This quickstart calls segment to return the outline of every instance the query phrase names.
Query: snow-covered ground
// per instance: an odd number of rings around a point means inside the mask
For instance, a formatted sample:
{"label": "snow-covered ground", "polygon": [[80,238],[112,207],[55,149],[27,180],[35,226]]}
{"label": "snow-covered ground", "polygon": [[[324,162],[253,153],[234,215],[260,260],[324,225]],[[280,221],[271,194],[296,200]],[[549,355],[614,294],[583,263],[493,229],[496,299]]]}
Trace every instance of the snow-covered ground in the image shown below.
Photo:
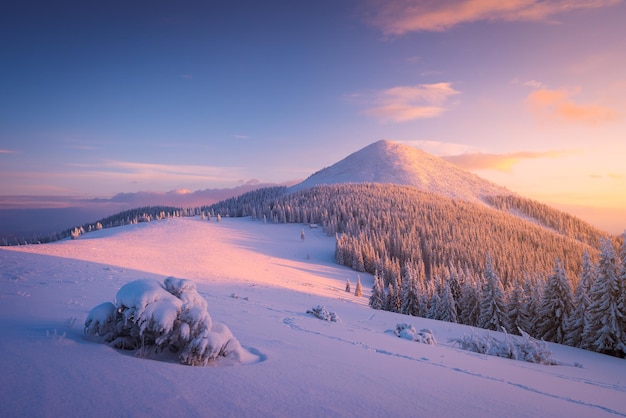
{"label": "snow-covered ground", "polygon": [[[365,293],[360,298],[344,291],[347,278],[355,289],[358,273],[334,264],[334,238],[327,238],[321,230],[305,228],[305,241],[300,238],[302,225],[266,224],[246,218],[203,221],[199,218],[182,218],[103,230],[54,244],[0,249],[0,417],[27,416],[233,416],[237,417],[404,416],[524,417],[551,416],[585,417],[626,416],[626,361],[573,348],[549,344],[558,366],[540,365],[470,353],[459,349],[448,340],[473,332],[464,326],[372,310],[366,306],[373,277],[361,273]],[[137,357],[85,339],[82,326],[90,310],[101,302],[113,302],[117,291],[124,284],[139,277],[162,280],[170,275],[195,281],[213,319],[225,323],[249,354],[241,364],[219,361],[207,367],[194,367]],[[429,345],[399,338],[387,331],[404,322],[430,329],[439,344]],[[339,322],[325,322],[305,312],[320,305],[337,314]]]}

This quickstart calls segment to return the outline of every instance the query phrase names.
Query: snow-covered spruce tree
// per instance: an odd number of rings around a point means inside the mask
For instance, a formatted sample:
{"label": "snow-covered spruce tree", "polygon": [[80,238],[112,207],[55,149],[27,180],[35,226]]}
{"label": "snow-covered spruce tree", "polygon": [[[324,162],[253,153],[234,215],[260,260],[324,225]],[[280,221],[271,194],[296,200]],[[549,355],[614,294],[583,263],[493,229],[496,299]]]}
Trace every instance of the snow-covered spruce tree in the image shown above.
{"label": "snow-covered spruce tree", "polygon": [[544,290],[541,303],[539,306],[537,313],[538,318],[535,331],[538,338],[548,341],[559,343],[563,343],[567,334],[568,319],[573,309],[573,296],[570,282],[567,278],[562,263],[557,259],[555,263],[553,274],[548,277],[548,281]]}
{"label": "snow-covered spruce tree", "polygon": [[521,283],[517,280],[514,285],[513,289],[509,292],[508,311],[508,319],[511,332],[518,335],[522,335],[519,330],[527,331],[528,327],[528,320],[526,310],[523,308],[528,305],[528,299],[524,293]]}
{"label": "snow-covered spruce tree", "polygon": [[419,285],[418,280],[417,271],[412,263],[407,263],[402,268],[402,300],[401,313],[406,315],[417,316],[420,314],[420,306],[419,308],[420,299],[418,285]]}
{"label": "snow-covered spruce tree", "polygon": [[458,322],[457,313],[457,305],[453,295],[452,290],[450,285],[450,281],[446,281],[442,288],[442,295],[440,303],[438,316],[440,320],[448,322],[456,323]]}
{"label": "snow-covered spruce tree", "polygon": [[589,308],[590,320],[584,332],[590,339],[590,348],[598,352],[613,355],[624,355],[620,348],[620,343],[623,337],[623,331],[620,327],[622,318],[619,308],[621,290],[617,276],[616,254],[610,239],[605,237],[602,241],[602,249],[599,260],[596,279],[590,290],[590,304]]}
{"label": "snow-covered spruce tree", "polygon": [[437,320],[439,319],[439,309],[441,302],[441,293],[440,289],[441,285],[439,282],[436,285],[432,280],[429,284],[429,290],[428,292],[430,296],[428,302],[428,310],[425,318]]}
{"label": "snow-covered spruce tree", "polygon": [[506,331],[509,329],[508,323],[507,308],[503,288],[500,279],[493,268],[491,257],[488,253],[486,263],[482,287],[482,298],[480,306],[480,316],[478,326],[485,329],[501,331],[503,327]]}
{"label": "snow-covered spruce tree", "polygon": [[351,293],[351,284],[349,278],[348,278],[346,282],[345,290],[347,293]]}
{"label": "snow-covered spruce tree", "polygon": [[595,267],[591,261],[588,251],[585,250],[583,256],[582,272],[578,284],[574,293],[574,309],[570,316],[568,326],[568,331],[564,343],[571,346],[589,349],[590,338],[584,334],[584,330],[589,328],[589,324],[591,319],[589,311],[590,301],[589,295],[592,286],[595,280]]}
{"label": "snow-covered spruce tree", "polygon": [[84,331],[88,338],[108,343],[117,348],[135,350],[142,356],[156,356],[176,353],[180,362],[186,365],[206,365],[219,356],[241,361],[243,350],[239,342],[224,324],[213,322],[207,310],[207,302],[196,290],[195,283],[189,280],[167,277],[162,286],[157,280],[145,279],[136,280],[123,285],[116,295],[116,305],[108,302],[93,308],[86,319]]}
{"label": "snow-covered spruce tree", "polygon": [[620,344],[619,342],[617,348],[621,352],[623,356],[626,356],[626,231],[621,235],[622,243],[620,249],[618,272],[618,282],[619,294],[618,298],[619,300],[618,309],[620,317],[620,328],[622,332]]}
{"label": "snow-covered spruce tree", "polygon": [[357,282],[355,290],[355,296],[359,297],[362,296],[363,292],[362,286],[359,275],[357,275]]}
{"label": "snow-covered spruce tree", "polygon": [[459,322],[466,325],[477,326],[480,318],[480,306],[482,298],[481,287],[475,284],[473,276],[467,276],[461,286],[461,292],[458,305],[460,313],[459,318]]}
{"label": "snow-covered spruce tree", "polygon": [[388,287],[386,304],[385,305],[385,310],[398,313],[400,312],[402,306],[401,291],[399,284],[399,278],[395,278],[397,279],[389,283]]}
{"label": "snow-covered spruce tree", "polygon": [[369,306],[374,309],[381,310],[385,308],[386,296],[385,297],[384,284],[381,275],[380,276],[377,270],[374,275],[374,281],[372,290],[369,301]]}

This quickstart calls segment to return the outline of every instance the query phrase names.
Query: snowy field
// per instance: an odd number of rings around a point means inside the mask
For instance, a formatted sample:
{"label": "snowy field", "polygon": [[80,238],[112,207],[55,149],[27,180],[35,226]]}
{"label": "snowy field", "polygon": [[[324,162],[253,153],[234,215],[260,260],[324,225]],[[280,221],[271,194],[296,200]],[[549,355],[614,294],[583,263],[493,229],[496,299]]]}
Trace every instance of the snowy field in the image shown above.
{"label": "snowy field", "polygon": [[[76,239],[43,245],[0,249],[0,417],[28,416],[237,417],[319,417],[323,416],[466,417],[591,417],[626,416],[626,360],[549,343],[556,365],[548,366],[476,354],[459,349],[449,339],[487,331],[370,309],[367,304],[373,277],[361,273],[365,293],[360,298],[344,291],[347,278],[355,289],[357,273],[334,264],[334,238],[327,238],[321,230],[305,228],[305,241],[301,240],[302,225],[266,224],[246,218],[203,221],[199,218],[182,218],[97,231]],[[103,302],[114,302],[119,287],[138,278],[165,279],[168,275],[193,280],[207,303],[212,318],[227,325],[248,354],[242,364],[219,360],[207,367],[194,367],[138,357],[85,339],[82,328],[90,309]],[[404,322],[432,330],[437,346],[404,340],[387,331]],[[322,321],[305,312],[321,304],[340,318],[338,322]]]}

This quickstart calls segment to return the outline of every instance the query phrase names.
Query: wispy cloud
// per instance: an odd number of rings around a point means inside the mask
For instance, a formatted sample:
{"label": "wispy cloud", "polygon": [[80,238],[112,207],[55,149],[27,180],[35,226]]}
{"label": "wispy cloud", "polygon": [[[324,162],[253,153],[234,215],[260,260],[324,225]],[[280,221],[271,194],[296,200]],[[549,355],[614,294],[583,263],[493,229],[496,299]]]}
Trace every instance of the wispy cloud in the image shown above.
{"label": "wispy cloud", "polygon": [[17,154],[17,151],[13,150],[5,149],[0,149],[0,154]]}
{"label": "wispy cloud", "polygon": [[526,99],[526,103],[531,111],[540,117],[572,122],[589,123],[595,124],[614,120],[617,116],[616,112],[610,108],[594,104],[585,104],[583,105],[572,102],[572,97],[579,93],[580,89],[569,90],[565,89],[556,90],[544,89],[537,89],[530,93]]}
{"label": "wispy cloud", "polygon": [[467,153],[459,155],[443,156],[442,158],[456,165],[469,170],[482,170],[486,169],[507,172],[511,170],[514,165],[525,159],[550,158],[556,158],[562,156],[571,154],[573,151],[553,151],[537,152],[522,151],[518,152],[503,154],[477,153]]}
{"label": "wispy cloud", "polygon": [[432,84],[422,84],[411,86],[399,86],[377,92],[374,96],[373,101],[375,105],[364,112],[368,115],[385,122],[405,122],[417,119],[438,117],[448,109],[444,106],[450,97],[461,93],[453,88],[450,82],[442,82]]}
{"label": "wispy cloud", "polygon": [[189,74],[181,74],[180,77],[181,78],[185,80],[191,80],[193,79],[193,75]]}
{"label": "wispy cloud", "polygon": [[465,144],[445,142],[429,140],[412,140],[408,141],[400,141],[407,145],[418,148],[435,155],[442,156],[456,155],[475,152],[475,148],[469,145]]}
{"label": "wispy cloud", "polygon": [[95,177],[138,182],[145,181],[181,182],[179,183],[203,181],[208,184],[212,182],[220,183],[227,182],[236,182],[241,176],[239,167],[206,166],[194,165],[175,165],[146,163],[112,160],[107,160],[97,164],[74,164],[73,166],[81,169],[81,176]]}
{"label": "wispy cloud", "polygon": [[232,134],[231,136],[236,139],[242,139],[240,140],[250,139],[250,137],[249,135],[237,134]]}
{"label": "wispy cloud", "polygon": [[610,6],[623,2],[621,0],[484,0],[375,0],[371,3],[369,22],[379,28],[386,35],[401,35],[409,32],[422,31],[444,31],[464,23],[482,21],[550,21],[556,15],[576,10],[597,8]]}

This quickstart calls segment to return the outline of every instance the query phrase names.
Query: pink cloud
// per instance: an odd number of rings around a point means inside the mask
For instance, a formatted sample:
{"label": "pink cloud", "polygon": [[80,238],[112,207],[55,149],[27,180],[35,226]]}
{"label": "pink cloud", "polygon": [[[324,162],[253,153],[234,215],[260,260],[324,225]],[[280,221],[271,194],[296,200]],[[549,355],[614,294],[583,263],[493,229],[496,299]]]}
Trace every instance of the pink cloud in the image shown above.
{"label": "pink cloud", "polygon": [[488,169],[507,172],[515,165],[524,159],[549,158],[554,158],[565,155],[571,154],[571,151],[555,151],[537,152],[522,151],[513,153],[501,154],[477,153],[468,153],[459,155],[447,156],[443,156],[442,158],[456,165],[468,170],[475,170]]}
{"label": "pink cloud", "polygon": [[445,103],[450,97],[461,93],[453,88],[451,83],[445,82],[431,84],[423,84],[411,86],[399,86],[387,89],[376,93],[373,101],[376,105],[366,110],[365,113],[386,122],[404,122],[417,119],[430,118],[437,117],[446,111]]}
{"label": "pink cloud", "polygon": [[616,112],[610,108],[594,104],[588,104],[582,105],[574,103],[570,98],[577,94],[578,90],[571,91],[564,89],[559,90],[539,89],[532,92],[527,96],[526,101],[527,105],[532,112],[541,117],[546,117],[559,120],[571,122],[590,123],[595,124],[614,120],[617,116]]}
{"label": "pink cloud", "polygon": [[546,21],[556,15],[576,10],[597,8],[611,6],[619,3],[623,0],[554,0],[550,1],[536,0],[381,0],[372,2],[373,16],[369,19],[372,24],[380,28],[385,35],[401,35],[409,32],[422,31],[444,31],[460,24],[479,21]]}

